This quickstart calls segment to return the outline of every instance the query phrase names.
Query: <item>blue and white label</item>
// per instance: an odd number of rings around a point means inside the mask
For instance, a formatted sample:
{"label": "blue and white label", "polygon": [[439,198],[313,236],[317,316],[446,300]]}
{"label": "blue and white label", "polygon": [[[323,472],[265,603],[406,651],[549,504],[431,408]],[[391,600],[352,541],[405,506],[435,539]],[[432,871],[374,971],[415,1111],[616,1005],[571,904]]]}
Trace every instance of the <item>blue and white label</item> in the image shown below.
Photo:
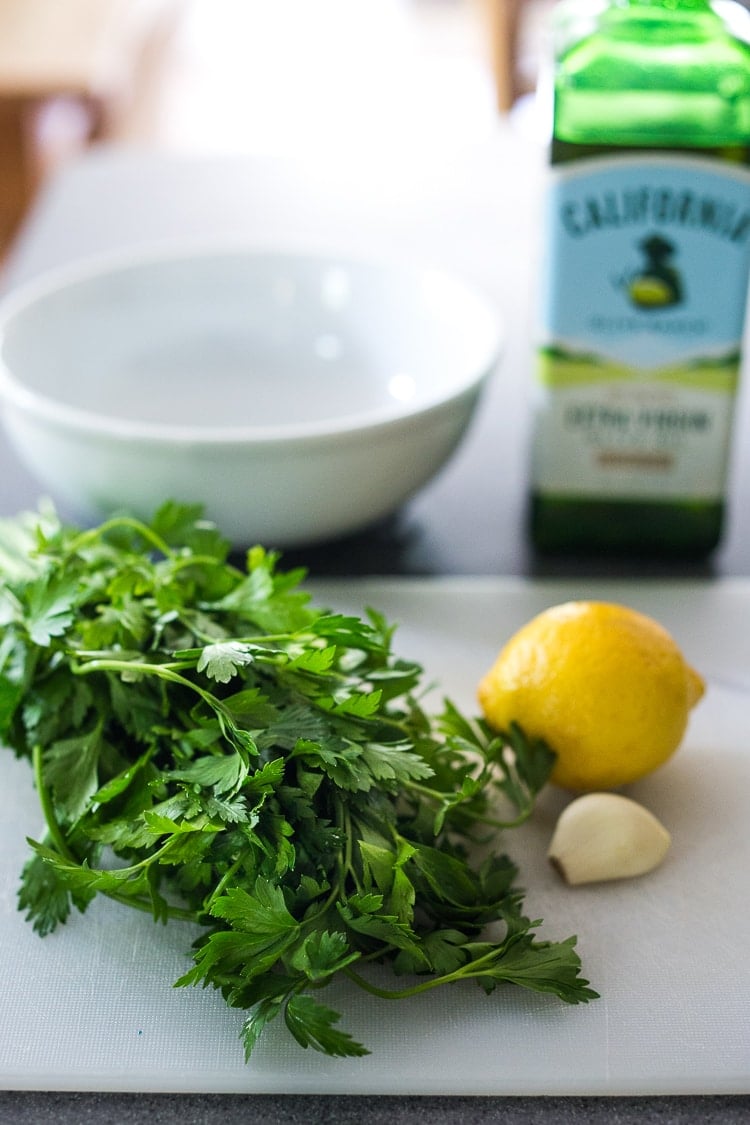
{"label": "blue and white label", "polygon": [[548,230],[553,251],[543,318],[549,337],[573,349],[594,347],[605,356],[636,366],[654,367],[732,348],[741,336],[750,264],[750,171],[744,167],[702,159],[671,156],[576,162],[554,171],[549,198]]}
{"label": "blue and white label", "polygon": [[543,296],[538,396],[535,483],[541,490],[586,495],[718,497],[722,492],[746,305],[750,262],[750,169],[715,159],[666,153],[580,161],[555,168],[548,197],[547,229],[550,254]]}

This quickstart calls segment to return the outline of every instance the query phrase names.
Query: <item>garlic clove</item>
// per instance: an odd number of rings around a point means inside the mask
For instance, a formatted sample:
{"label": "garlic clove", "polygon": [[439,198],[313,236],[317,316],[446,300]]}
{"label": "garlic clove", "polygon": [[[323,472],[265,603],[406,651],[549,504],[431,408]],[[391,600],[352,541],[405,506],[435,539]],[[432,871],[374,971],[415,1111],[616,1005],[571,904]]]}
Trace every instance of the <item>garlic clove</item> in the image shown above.
{"label": "garlic clove", "polygon": [[548,859],[567,882],[571,885],[633,877],[650,872],[662,862],[670,846],[670,835],[658,819],[647,809],[633,800],[612,792],[593,792],[573,800],[563,811],[558,820],[548,852]]}

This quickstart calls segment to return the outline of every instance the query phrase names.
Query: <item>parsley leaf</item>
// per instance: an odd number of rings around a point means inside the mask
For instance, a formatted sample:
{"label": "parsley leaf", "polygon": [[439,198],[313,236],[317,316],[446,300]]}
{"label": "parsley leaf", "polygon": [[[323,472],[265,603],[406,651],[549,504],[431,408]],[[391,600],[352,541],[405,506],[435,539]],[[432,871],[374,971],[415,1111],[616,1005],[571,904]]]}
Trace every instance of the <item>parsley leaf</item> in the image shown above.
{"label": "parsley leaf", "polygon": [[52,637],[62,636],[73,622],[77,588],[77,583],[65,579],[61,580],[53,574],[45,574],[26,586],[26,605],[27,609],[25,623],[32,641],[40,647],[47,647]]}
{"label": "parsley leaf", "polygon": [[209,678],[221,683],[227,683],[235,676],[242,667],[251,664],[254,658],[252,651],[248,646],[232,641],[208,644],[202,651],[196,666],[198,672],[205,671]]}
{"label": "parsley leaf", "polygon": [[366,1048],[352,1040],[351,1036],[332,1027],[340,1018],[339,1014],[317,1002],[310,995],[294,995],[287,1003],[284,1014],[286,1025],[298,1043],[304,1048],[311,1046],[331,1056],[361,1056],[369,1053]]}
{"label": "parsley leaf", "polygon": [[98,788],[98,767],[102,746],[102,724],[98,723],[93,729],[52,743],[45,754],[45,772],[47,781],[53,791],[57,805],[71,820],[75,820],[81,815]]}

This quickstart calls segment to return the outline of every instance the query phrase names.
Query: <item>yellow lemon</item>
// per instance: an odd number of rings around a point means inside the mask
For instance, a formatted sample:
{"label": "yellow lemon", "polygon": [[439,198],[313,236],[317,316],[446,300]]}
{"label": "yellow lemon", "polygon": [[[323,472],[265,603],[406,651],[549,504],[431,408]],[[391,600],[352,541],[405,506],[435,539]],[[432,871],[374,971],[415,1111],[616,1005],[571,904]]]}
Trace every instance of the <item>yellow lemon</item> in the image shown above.
{"label": "yellow lemon", "polygon": [[497,730],[507,730],[515,720],[529,736],[543,738],[558,756],[551,780],[565,788],[577,790],[612,789],[631,782],[653,771],[670,757],[682,741],[690,711],[706,690],[702,677],[688,665],[674,639],[656,620],[623,605],[596,601],[573,601],[550,608],[532,619],[510,639],[478,686],[478,699],[488,723]]}

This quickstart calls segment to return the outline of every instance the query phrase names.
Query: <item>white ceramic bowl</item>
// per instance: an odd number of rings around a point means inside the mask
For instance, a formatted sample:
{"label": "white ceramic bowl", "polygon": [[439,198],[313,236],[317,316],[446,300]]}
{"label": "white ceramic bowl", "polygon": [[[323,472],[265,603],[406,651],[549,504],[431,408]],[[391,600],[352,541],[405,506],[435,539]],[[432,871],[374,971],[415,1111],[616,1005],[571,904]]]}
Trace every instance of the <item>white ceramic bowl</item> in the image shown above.
{"label": "white ceramic bowl", "polygon": [[263,543],[269,547],[305,544],[352,532],[393,511],[441,468],[465,433],[483,384],[497,363],[501,340],[497,316],[485,301],[459,281],[440,272],[323,256],[205,248],[114,257],[52,274],[14,290],[0,304],[0,398],[6,430],[19,456],[51,496],[88,521],[122,510],[148,517],[165,499],[204,504],[205,512],[235,544]]}

